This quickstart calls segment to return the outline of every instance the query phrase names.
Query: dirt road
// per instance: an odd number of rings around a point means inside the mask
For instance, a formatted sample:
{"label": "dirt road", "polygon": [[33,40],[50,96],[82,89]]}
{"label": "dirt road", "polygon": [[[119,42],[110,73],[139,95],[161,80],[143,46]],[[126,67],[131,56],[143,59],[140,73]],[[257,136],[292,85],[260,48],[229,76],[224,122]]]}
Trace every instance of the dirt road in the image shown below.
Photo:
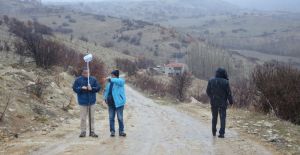
{"label": "dirt road", "polygon": [[227,138],[223,139],[215,138],[211,136],[210,124],[205,120],[193,117],[185,113],[179,111],[175,108],[171,106],[164,106],[156,103],[152,100],[143,96],[142,94],[127,86],[128,105],[125,111],[125,117],[126,131],[129,136],[125,138],[121,137],[110,138],[109,135],[107,111],[101,110],[97,112],[97,121],[96,132],[101,136],[97,140],[89,137],[82,139],[78,138],[79,131],[79,119],[70,120],[55,130],[47,134],[40,132],[23,134],[19,138],[0,147],[1,151],[0,154],[44,154],[42,155],[63,154],[106,155],[190,155],[209,154],[224,155],[228,154],[232,155],[236,154],[241,155],[252,155],[256,154],[263,155],[273,154],[272,152],[255,142],[239,136],[234,130],[227,130]]}

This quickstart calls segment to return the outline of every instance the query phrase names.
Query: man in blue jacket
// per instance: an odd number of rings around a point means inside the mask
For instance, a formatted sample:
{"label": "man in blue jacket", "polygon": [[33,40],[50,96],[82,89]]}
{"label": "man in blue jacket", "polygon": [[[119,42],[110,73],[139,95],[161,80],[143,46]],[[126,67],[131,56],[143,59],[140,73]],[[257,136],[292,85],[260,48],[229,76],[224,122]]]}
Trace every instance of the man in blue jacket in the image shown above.
{"label": "man in blue jacket", "polygon": [[89,84],[88,86],[88,76],[89,72],[87,68],[82,69],[82,76],[78,77],[75,81],[73,85],[73,89],[77,94],[78,102],[80,106],[81,129],[81,135],[80,133],[79,137],[85,137],[86,135],[86,126],[87,118],[89,114],[89,110],[90,110],[90,114],[91,122],[90,131],[91,131],[89,136],[97,138],[98,136],[94,131],[94,117],[95,109],[96,97],[96,93],[100,91],[101,87],[95,77],[89,77],[90,86]]}
{"label": "man in blue jacket", "polygon": [[233,101],[230,87],[227,73],[225,69],[221,68],[219,68],[216,72],[216,73],[215,77],[209,80],[207,88],[207,94],[210,98],[212,115],[212,132],[213,136],[216,136],[217,129],[216,128],[218,118],[218,114],[220,115],[220,119],[221,125],[219,132],[219,138],[224,138],[226,122],[226,108],[227,110],[228,102],[232,105]]}
{"label": "man in blue jacket", "polygon": [[119,78],[119,72],[118,70],[114,70],[111,74],[111,78],[108,78],[107,81],[106,88],[104,94],[104,99],[107,104],[108,104],[109,114],[109,119],[110,127],[111,137],[115,137],[115,115],[117,114],[118,121],[119,127],[119,136],[121,136],[125,137],[127,135],[124,131],[124,127],[123,114],[124,106],[126,102],[125,89],[125,80],[121,78]]}

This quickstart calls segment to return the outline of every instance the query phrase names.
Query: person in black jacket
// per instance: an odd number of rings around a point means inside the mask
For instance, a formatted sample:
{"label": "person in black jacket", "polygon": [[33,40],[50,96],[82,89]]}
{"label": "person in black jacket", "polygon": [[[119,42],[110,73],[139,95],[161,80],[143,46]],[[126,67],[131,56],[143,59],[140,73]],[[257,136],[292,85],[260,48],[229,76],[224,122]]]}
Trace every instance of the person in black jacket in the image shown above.
{"label": "person in black jacket", "polygon": [[226,110],[228,105],[228,101],[232,106],[233,102],[233,101],[227,73],[225,69],[221,68],[217,69],[215,77],[209,80],[206,92],[210,99],[212,115],[212,132],[213,136],[216,136],[217,129],[216,128],[218,117],[218,113],[220,116],[221,126],[219,132],[219,138],[224,138],[226,122]]}

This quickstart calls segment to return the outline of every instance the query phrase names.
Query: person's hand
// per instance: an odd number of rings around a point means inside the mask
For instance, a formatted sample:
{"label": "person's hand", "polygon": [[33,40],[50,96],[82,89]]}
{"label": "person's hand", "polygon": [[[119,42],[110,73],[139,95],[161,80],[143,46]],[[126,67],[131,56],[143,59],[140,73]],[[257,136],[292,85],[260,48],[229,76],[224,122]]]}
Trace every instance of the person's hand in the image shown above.
{"label": "person's hand", "polygon": [[90,92],[92,89],[91,84],[90,86],[89,84],[87,88]]}
{"label": "person's hand", "polygon": [[106,80],[109,82],[111,82],[111,77],[107,77]]}
{"label": "person's hand", "polygon": [[85,86],[84,86],[80,89],[85,90],[89,89]]}

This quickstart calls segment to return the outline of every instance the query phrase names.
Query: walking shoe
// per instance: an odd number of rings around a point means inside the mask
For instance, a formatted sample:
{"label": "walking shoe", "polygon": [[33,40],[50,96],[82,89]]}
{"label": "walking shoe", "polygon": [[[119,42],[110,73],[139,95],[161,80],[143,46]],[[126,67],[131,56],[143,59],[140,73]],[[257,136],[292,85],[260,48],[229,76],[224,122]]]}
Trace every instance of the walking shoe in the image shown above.
{"label": "walking shoe", "polygon": [[110,136],[113,137],[115,137],[115,132],[111,132]]}
{"label": "walking shoe", "polygon": [[81,138],[86,137],[86,132],[80,132],[82,133],[78,136]]}
{"label": "walking shoe", "polygon": [[221,138],[225,138],[224,135],[220,135],[217,137]]}
{"label": "walking shoe", "polygon": [[126,137],[126,133],[122,132],[118,134],[120,135],[118,136]]}
{"label": "walking shoe", "polygon": [[216,132],[214,132],[211,134],[215,137],[216,136]]}
{"label": "walking shoe", "polygon": [[98,135],[93,132],[91,132],[89,136],[91,137],[98,138]]}

